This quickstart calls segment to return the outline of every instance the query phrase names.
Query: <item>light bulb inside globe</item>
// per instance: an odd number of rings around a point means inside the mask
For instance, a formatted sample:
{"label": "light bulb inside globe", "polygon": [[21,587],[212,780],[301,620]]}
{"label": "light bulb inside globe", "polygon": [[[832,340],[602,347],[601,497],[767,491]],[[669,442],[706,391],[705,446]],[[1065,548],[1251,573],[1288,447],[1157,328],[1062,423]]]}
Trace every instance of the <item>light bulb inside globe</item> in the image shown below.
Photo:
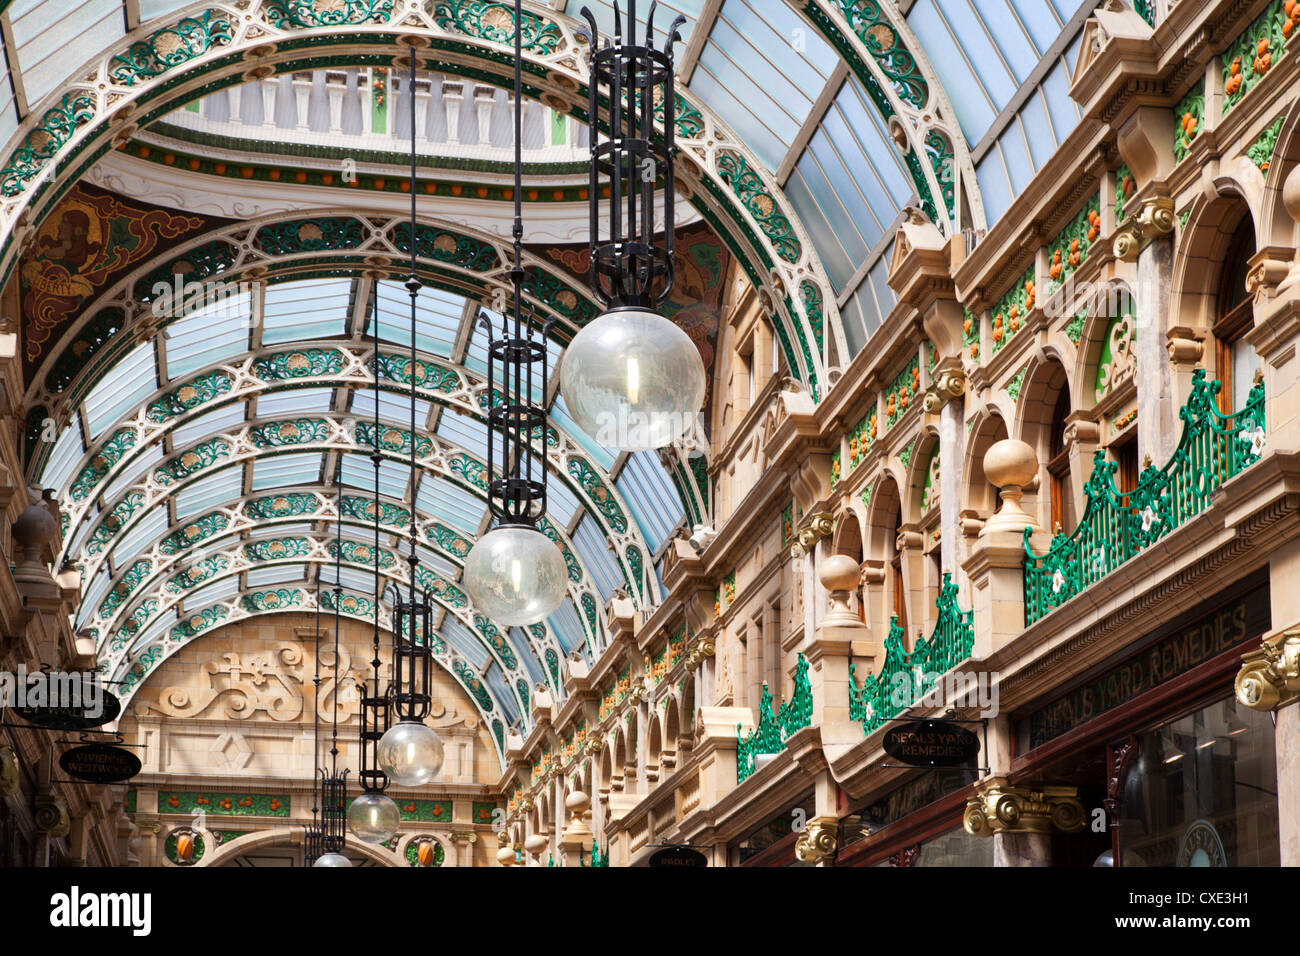
{"label": "light bulb inside globe", "polygon": [[392,799],[380,793],[363,793],[355,799],[349,807],[347,815],[349,827],[356,838],[367,844],[377,845],[385,843],[397,833],[400,825],[400,810]]}
{"label": "light bulb inside globe", "polygon": [[337,853],[326,853],[317,859],[312,867],[322,868],[335,867],[352,867],[352,862],[342,855]]}
{"label": "light bulb inside globe", "polygon": [[548,617],[557,609],[567,593],[568,573],[562,554],[556,544],[540,532],[528,527],[506,526],[492,531],[477,541],[466,558],[464,569],[464,585],[476,608],[494,622],[510,626],[525,626],[537,623]]}
{"label": "light bulb inside globe", "polygon": [[665,447],[693,432],[706,395],[707,377],[698,349],[687,333],[664,317],[642,308],[622,307],[607,312],[588,324],[574,337],[564,353],[560,370],[560,388],[567,410],[579,426],[603,446],[624,451],[639,451]]}
{"label": "light bulb inside globe", "polygon": [[381,737],[376,752],[378,764],[391,781],[402,786],[421,786],[431,782],[442,766],[444,752],[443,743],[437,733],[420,722],[403,720],[392,727]]}

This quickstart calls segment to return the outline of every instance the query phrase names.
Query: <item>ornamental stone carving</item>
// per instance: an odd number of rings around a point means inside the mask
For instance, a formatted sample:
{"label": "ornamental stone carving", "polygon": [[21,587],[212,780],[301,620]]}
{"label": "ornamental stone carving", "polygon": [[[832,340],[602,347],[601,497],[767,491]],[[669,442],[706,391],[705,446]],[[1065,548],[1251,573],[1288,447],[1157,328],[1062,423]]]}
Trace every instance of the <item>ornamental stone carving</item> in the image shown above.
{"label": "ornamental stone carving", "polygon": [[982,783],[979,793],[968,800],[963,821],[965,831],[973,836],[990,837],[997,833],[1050,833],[1053,829],[1066,833],[1078,832],[1085,826],[1085,810],[1077,795],[1077,788],[1068,786],[1011,786],[1004,777],[992,777]]}
{"label": "ornamental stone carving", "polygon": [[924,395],[924,411],[929,412],[936,412],[950,402],[963,396],[966,390],[966,377],[963,369],[944,369],[936,373],[931,386]]}
{"label": "ornamental stone carving", "polygon": [[828,512],[814,512],[808,516],[805,523],[796,534],[796,539],[791,545],[791,553],[793,557],[800,557],[810,552],[820,538],[830,536],[834,530],[834,515]]}
{"label": "ornamental stone carving", "polygon": [[1236,700],[1250,708],[1261,711],[1271,711],[1300,700],[1300,629],[1292,629],[1264,640],[1258,649],[1243,655],[1241,668],[1235,680]]}
{"label": "ornamental stone carving", "polygon": [[62,797],[46,794],[35,797],[34,820],[37,828],[50,837],[59,838],[66,836],[70,830],[70,818],[68,808]]}
{"label": "ornamental stone carving", "polygon": [[17,793],[20,782],[19,768],[15,753],[8,745],[0,744],[0,797],[12,796]]}
{"label": "ornamental stone carving", "polygon": [[811,818],[796,841],[795,852],[796,856],[801,862],[818,864],[832,859],[837,851],[838,819],[830,816]]}
{"label": "ornamental stone carving", "polygon": [[1140,250],[1152,240],[1172,234],[1174,226],[1174,203],[1171,198],[1155,197],[1146,201],[1120,225],[1113,240],[1113,252],[1117,258],[1127,261],[1135,260]]}

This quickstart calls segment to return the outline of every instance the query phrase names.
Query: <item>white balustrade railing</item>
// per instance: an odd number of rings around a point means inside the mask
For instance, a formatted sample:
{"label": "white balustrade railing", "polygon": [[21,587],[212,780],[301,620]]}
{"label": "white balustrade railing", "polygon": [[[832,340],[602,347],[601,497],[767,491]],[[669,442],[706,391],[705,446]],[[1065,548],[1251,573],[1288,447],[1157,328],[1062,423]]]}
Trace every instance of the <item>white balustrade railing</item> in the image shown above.
{"label": "white balustrade railing", "polygon": [[[400,154],[409,152],[411,119],[406,76],[379,69],[318,70],[251,81],[217,92],[167,115],[164,122],[190,131],[235,139],[248,139]],[[422,153],[510,164],[513,160],[513,96],[502,90],[448,76],[424,74],[416,76],[416,141]],[[584,163],[589,159],[588,126],[532,100],[525,100],[523,122],[524,159],[526,163]]]}

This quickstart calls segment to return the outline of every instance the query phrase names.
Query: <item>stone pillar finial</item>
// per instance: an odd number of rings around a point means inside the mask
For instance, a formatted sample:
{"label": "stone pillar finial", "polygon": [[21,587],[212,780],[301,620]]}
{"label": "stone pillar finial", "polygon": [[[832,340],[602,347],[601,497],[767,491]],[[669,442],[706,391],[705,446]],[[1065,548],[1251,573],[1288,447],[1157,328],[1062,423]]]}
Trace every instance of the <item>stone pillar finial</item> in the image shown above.
{"label": "stone pillar finial", "polygon": [[21,590],[36,589],[57,597],[58,588],[49,568],[42,559],[42,549],[55,539],[58,529],[57,521],[44,504],[30,504],[12,525],[13,542],[22,550],[22,558],[12,575],[19,584]]}
{"label": "stone pillar finial", "polygon": [[829,593],[830,610],[821,623],[826,626],[860,626],[860,620],[850,607],[849,601],[852,591],[856,588],[860,574],[860,564],[848,555],[833,555],[819,562],[818,573],[819,580]]}
{"label": "stone pillar finial", "polygon": [[998,511],[989,518],[981,532],[982,537],[999,531],[1021,533],[1026,526],[1036,526],[1036,522],[1020,506],[1024,487],[1033,481],[1038,471],[1038,461],[1033,448],[1025,442],[1014,439],[1005,439],[993,444],[985,454],[983,465],[986,476],[1001,491],[1001,504]]}

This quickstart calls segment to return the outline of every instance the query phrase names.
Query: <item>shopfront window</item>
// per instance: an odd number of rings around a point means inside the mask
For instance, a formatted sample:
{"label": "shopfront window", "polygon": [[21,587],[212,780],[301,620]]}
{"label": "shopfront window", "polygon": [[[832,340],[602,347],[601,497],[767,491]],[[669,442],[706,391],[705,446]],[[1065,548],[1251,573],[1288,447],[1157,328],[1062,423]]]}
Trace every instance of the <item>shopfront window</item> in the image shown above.
{"label": "shopfront window", "polygon": [[1123,866],[1274,866],[1280,863],[1274,729],[1268,715],[1237,706],[1231,697],[1139,735],[1136,757],[1131,758],[1124,778],[1123,799],[1119,812],[1119,846]]}

